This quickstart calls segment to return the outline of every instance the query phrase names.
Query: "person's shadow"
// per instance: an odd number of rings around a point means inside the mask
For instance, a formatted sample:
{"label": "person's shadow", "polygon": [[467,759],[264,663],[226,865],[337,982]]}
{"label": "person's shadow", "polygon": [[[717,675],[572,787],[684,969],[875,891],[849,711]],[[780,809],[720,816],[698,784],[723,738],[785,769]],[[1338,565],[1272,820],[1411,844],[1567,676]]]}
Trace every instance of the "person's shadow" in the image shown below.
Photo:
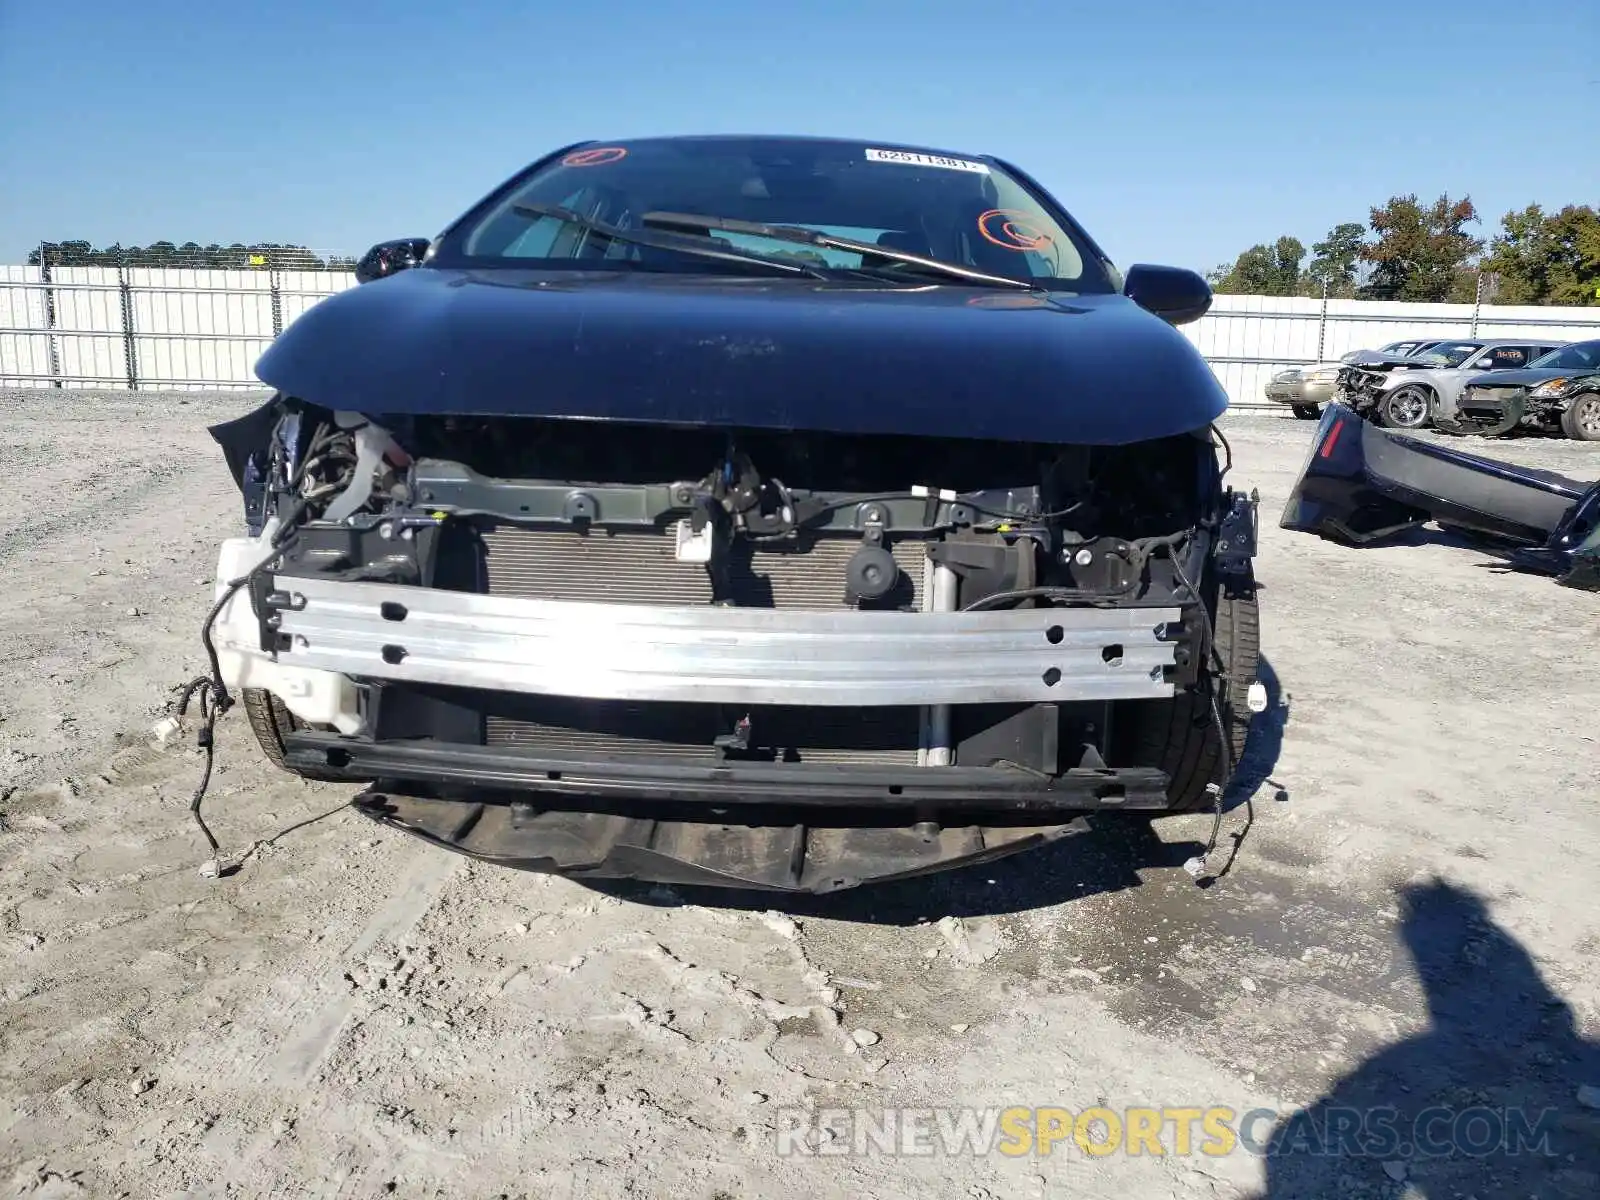
{"label": "person's shadow", "polygon": [[1407,1196],[1439,1200],[1461,1197],[1600,1197],[1600,1112],[1578,1102],[1580,1087],[1600,1087],[1600,1045],[1582,1040],[1569,1007],[1547,987],[1525,949],[1491,921],[1479,897],[1437,880],[1402,892],[1403,938],[1416,967],[1431,1019],[1430,1029],[1381,1051],[1336,1084],[1326,1096],[1273,1127],[1266,1146],[1267,1200],[1314,1200],[1338,1196]]}

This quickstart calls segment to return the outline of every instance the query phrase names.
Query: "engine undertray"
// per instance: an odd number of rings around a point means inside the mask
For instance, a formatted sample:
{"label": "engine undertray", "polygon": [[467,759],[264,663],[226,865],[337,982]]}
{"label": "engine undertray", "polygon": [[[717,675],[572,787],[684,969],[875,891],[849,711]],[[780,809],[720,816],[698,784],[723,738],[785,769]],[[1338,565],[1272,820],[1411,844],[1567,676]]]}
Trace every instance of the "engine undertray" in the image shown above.
{"label": "engine undertray", "polygon": [[685,886],[713,886],[777,892],[820,894],[988,862],[1089,830],[1084,815],[1049,824],[968,825],[949,828],[923,824],[725,824],[714,821],[647,817],[600,811],[545,810],[525,802],[502,803],[408,795],[370,789],[355,798],[354,807],[369,818],[464,855],[508,867],[596,881],[626,879]]}

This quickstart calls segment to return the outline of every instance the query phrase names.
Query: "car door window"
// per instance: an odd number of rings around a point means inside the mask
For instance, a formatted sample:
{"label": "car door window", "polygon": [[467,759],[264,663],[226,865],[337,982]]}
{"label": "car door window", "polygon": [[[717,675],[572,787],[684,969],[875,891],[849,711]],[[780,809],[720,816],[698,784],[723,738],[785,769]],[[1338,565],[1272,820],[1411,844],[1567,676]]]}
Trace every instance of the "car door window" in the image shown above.
{"label": "car door window", "polygon": [[1486,350],[1471,361],[1468,365],[1470,370],[1483,371],[1490,371],[1514,369],[1525,366],[1529,358],[1528,347],[1499,346]]}

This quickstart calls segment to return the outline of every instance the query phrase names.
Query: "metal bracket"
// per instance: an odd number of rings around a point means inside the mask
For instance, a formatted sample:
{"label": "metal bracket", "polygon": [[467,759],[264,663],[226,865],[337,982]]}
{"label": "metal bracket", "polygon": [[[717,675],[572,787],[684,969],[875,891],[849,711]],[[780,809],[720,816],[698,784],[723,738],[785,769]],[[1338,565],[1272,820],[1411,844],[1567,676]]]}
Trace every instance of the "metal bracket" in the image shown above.
{"label": "metal bracket", "polygon": [[575,525],[587,525],[599,519],[599,506],[595,498],[587,492],[576,490],[566,496],[563,503],[563,519]]}
{"label": "metal bracket", "polygon": [[885,529],[881,513],[871,513],[862,526],[862,544],[870,546],[884,546]]}
{"label": "metal bracket", "polygon": [[306,606],[306,596],[279,588],[269,591],[263,596],[262,607],[272,611],[302,611]]}
{"label": "metal bracket", "polygon": [[750,715],[746,713],[735,724],[732,732],[716,736],[712,742],[718,761],[728,759],[730,752],[737,754],[745,753],[750,749],[751,723]]}
{"label": "metal bracket", "polygon": [[1221,575],[1237,576],[1244,573],[1257,553],[1259,492],[1254,488],[1249,495],[1229,489],[1228,496],[1230,503],[1221,523],[1214,552]]}

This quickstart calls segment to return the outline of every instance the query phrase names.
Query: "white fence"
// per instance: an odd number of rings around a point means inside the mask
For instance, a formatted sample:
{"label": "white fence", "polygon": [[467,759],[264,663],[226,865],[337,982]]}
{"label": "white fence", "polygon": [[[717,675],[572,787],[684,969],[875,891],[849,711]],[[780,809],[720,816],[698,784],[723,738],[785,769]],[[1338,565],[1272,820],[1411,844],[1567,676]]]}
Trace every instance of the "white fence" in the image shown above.
{"label": "white fence", "polygon": [[65,387],[222,389],[260,387],[252,371],[257,358],[278,333],[317,301],[356,284],[352,271],[290,271],[91,267],[53,267],[47,283],[39,266],[0,266],[0,384]]}
{"label": "white fence", "polygon": [[1600,307],[1504,306],[1225,295],[1217,296],[1208,316],[1182,329],[1206,358],[1236,406],[1260,404],[1269,376],[1284,367],[1334,360],[1348,351],[1368,349],[1411,337],[1462,338],[1528,338],[1549,344],[1600,338]]}
{"label": "white fence", "polygon": [[[257,357],[279,332],[321,298],[355,285],[351,271],[239,271],[101,267],[53,268],[47,281],[39,267],[0,266],[0,386],[229,389],[259,387],[252,370]],[[1462,337],[1526,337],[1549,341],[1600,338],[1600,308],[1515,307],[1356,301],[1290,297],[1218,296],[1208,317],[1182,329],[1212,365],[1235,406],[1258,406],[1269,375],[1286,366],[1307,364],[1411,336]]]}

